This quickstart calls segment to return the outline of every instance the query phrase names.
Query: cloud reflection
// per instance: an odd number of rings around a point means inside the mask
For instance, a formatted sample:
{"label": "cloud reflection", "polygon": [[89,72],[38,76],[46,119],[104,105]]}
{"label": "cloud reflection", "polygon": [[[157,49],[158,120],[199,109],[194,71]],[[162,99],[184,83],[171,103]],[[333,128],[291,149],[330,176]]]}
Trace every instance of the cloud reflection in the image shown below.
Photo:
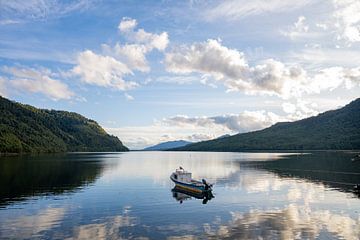
{"label": "cloud reflection", "polygon": [[[57,208],[49,207],[40,211],[36,214],[17,217],[9,217],[9,219],[0,224],[0,231],[1,235],[6,236],[11,236],[11,238],[22,239],[30,238],[31,237],[38,236],[41,232],[49,230],[59,225],[63,219],[66,211],[65,208]],[[13,230],[16,229],[16,231]]]}
{"label": "cloud reflection", "polygon": [[[149,155],[148,152],[136,152],[127,154],[126,156],[120,155],[118,160],[109,166],[103,174],[103,179],[107,181],[112,181],[118,178],[149,177],[158,183],[168,182],[170,174],[177,168],[181,166],[192,172],[194,178],[205,178],[214,183],[215,182],[228,179],[228,177],[239,172],[240,168],[238,162],[247,161],[265,161],[271,159],[277,159],[290,154],[280,153],[219,153],[178,152],[175,154],[172,152],[153,152]],[[126,161],[122,159],[126,157]]]}
{"label": "cloud reflection", "polygon": [[291,204],[280,210],[275,209],[263,211],[257,210],[253,210],[247,213],[231,212],[232,218],[227,224],[221,225],[215,230],[207,229],[206,233],[209,238],[220,239],[315,239],[321,236],[336,237],[347,239],[359,239],[360,235],[360,219],[353,219],[348,215],[333,213],[328,210],[314,210],[305,206],[300,206],[295,204]]}
{"label": "cloud reflection", "polygon": [[122,231],[121,233],[122,228],[129,227],[133,227],[137,225],[138,221],[136,217],[130,216],[131,208],[130,206],[124,207],[123,215],[119,215],[111,217],[106,218],[100,223],[87,224],[78,226],[74,229],[72,237],[67,238],[68,240],[73,239],[77,239],[75,240],[82,239],[127,239],[127,236],[122,236]]}

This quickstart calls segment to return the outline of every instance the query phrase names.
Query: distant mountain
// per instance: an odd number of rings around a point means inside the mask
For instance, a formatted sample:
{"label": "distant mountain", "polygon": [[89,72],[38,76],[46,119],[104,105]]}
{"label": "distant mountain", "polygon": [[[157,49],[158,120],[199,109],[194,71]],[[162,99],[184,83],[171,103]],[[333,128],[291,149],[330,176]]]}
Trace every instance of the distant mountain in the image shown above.
{"label": "distant mountain", "polygon": [[156,151],[165,150],[173,148],[182,147],[192,143],[192,142],[181,140],[177,140],[175,141],[171,141],[160,143],[156,145],[142,149],[145,151]]}
{"label": "distant mountain", "polygon": [[186,151],[238,151],[261,150],[319,150],[332,149],[341,150],[360,149],[360,98],[340,109],[325,112],[316,116],[293,122],[286,122],[278,123],[268,128],[258,131],[239,134],[233,136],[207,141],[192,144],[171,150]]}
{"label": "distant mountain", "polygon": [[0,96],[0,153],[45,152],[85,151],[128,151],[128,148],[124,146],[117,137],[109,135],[94,120],[88,119],[79,114],[73,112],[38,109],[34,107],[14,102]]}

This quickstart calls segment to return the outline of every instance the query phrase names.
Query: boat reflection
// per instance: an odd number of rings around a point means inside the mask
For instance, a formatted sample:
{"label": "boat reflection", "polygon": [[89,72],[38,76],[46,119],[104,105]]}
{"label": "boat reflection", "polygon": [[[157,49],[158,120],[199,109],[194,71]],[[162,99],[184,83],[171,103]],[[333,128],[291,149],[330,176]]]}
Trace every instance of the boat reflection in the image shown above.
{"label": "boat reflection", "polygon": [[200,193],[191,192],[177,187],[175,187],[171,190],[172,192],[173,198],[175,198],[181,204],[185,201],[194,198],[198,199],[202,199],[202,204],[207,204],[207,202],[213,198],[214,198],[214,196],[211,191]]}

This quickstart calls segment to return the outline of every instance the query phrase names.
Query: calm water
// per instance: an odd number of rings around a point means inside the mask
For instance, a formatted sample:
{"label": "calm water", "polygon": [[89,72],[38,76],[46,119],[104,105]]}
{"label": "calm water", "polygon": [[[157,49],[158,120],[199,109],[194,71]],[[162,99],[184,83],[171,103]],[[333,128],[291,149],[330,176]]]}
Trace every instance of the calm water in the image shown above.
{"label": "calm water", "polygon": [[[360,182],[360,161],[350,161],[356,153],[346,152],[316,152],[311,154],[261,153],[200,153],[178,152],[132,152],[128,153],[92,153],[0,158],[0,238],[83,239],[184,239],[360,239],[360,194],[353,192],[353,185]],[[168,179],[171,172],[180,165],[193,172],[195,178],[205,178],[210,182],[215,183],[213,193],[215,197],[204,204],[203,200],[192,197],[182,193],[172,191],[174,184]]]}

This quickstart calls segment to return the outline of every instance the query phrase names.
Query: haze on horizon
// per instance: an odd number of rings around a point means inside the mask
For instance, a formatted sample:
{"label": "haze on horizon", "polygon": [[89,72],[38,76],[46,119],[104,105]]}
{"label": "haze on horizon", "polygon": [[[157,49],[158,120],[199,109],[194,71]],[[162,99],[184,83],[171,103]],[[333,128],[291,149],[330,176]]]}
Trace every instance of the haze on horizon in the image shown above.
{"label": "haze on horizon", "polygon": [[324,111],[341,107],[360,96],[360,2],[356,0],[303,0],[295,1],[263,0],[246,1],[242,0],[214,1],[95,1],[75,0],[66,2],[54,0],[0,1],[0,94],[13,100],[43,108],[58,109],[77,112],[98,122],[110,133],[118,136],[129,149],[140,149],[163,141],[178,140],[198,141],[211,139],[223,135],[262,129],[280,121],[292,121],[315,115]]}

